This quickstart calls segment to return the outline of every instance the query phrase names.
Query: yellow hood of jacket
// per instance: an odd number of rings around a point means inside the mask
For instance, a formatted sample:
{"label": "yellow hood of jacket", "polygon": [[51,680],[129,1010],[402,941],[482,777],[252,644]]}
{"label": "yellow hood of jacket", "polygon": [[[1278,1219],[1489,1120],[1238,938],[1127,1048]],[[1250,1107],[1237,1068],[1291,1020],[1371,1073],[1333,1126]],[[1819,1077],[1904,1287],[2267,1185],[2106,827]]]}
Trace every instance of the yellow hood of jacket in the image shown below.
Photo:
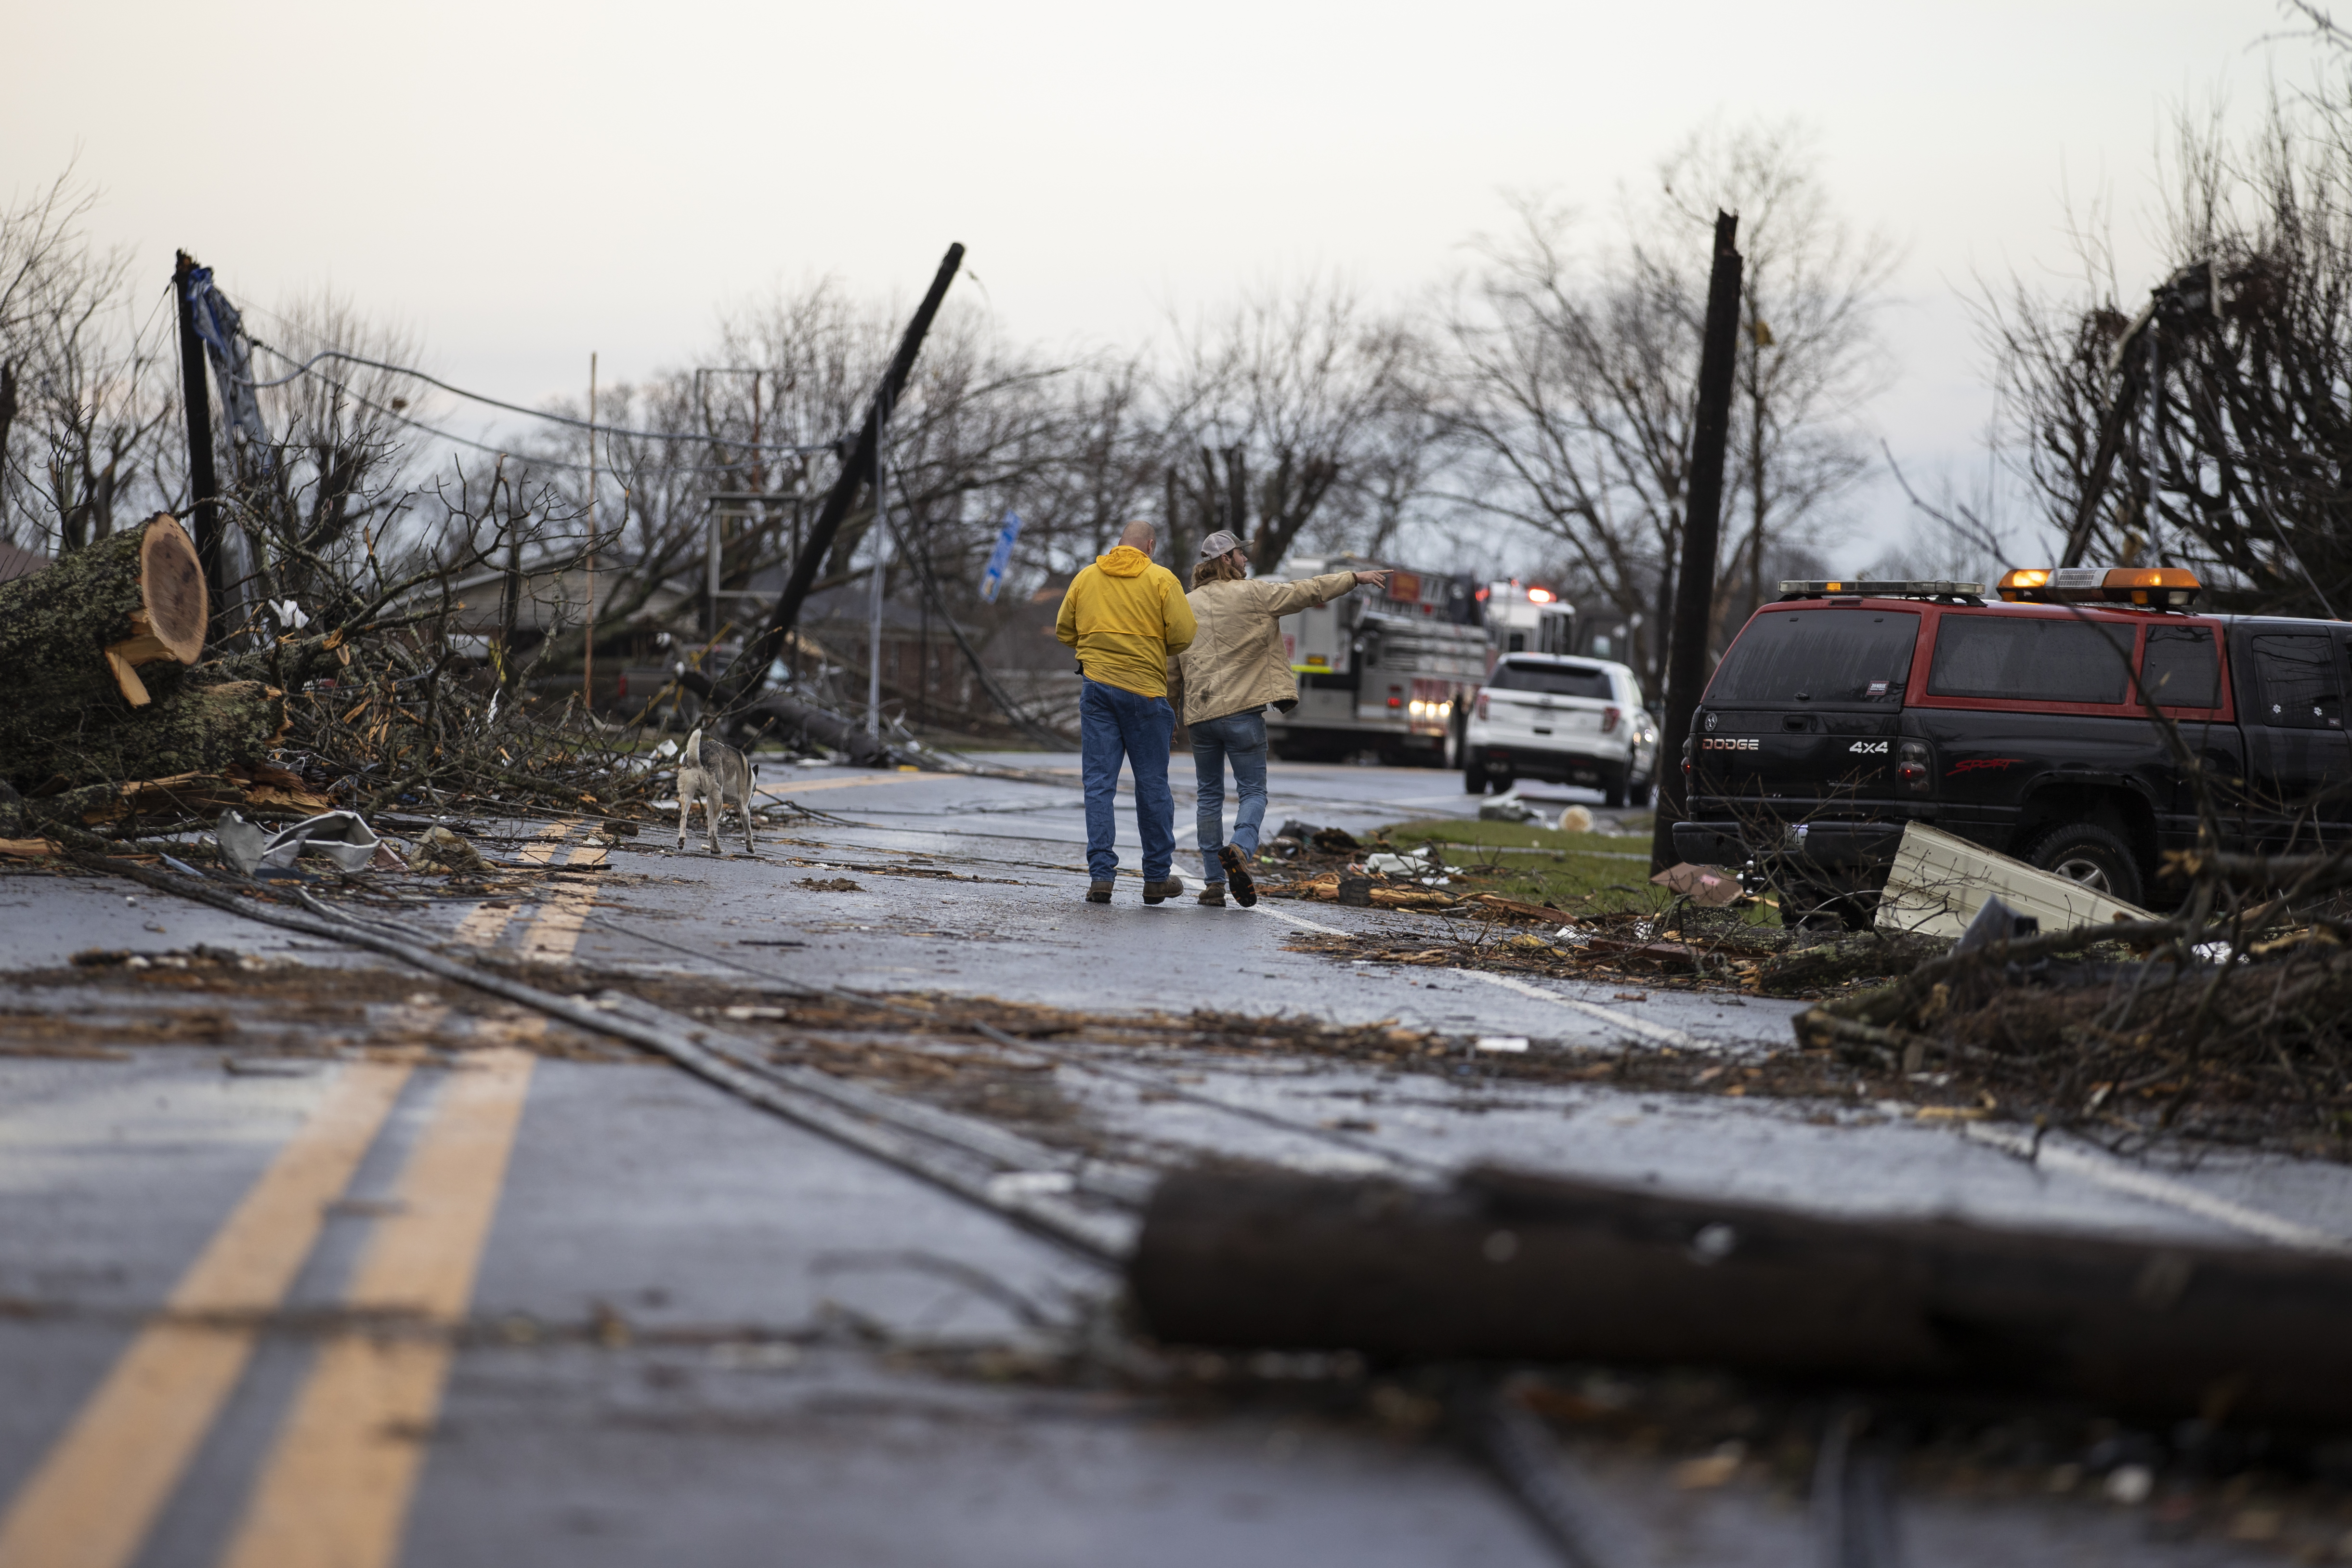
{"label": "yellow hood of jacket", "polygon": [[1167,659],[1191,644],[1196,631],[1193,613],[1176,577],[1137,548],[1121,545],[1102,555],[1077,574],[1066,593],[1056,621],[1056,638],[1075,650],[1086,678],[1149,697],[1165,696]]}

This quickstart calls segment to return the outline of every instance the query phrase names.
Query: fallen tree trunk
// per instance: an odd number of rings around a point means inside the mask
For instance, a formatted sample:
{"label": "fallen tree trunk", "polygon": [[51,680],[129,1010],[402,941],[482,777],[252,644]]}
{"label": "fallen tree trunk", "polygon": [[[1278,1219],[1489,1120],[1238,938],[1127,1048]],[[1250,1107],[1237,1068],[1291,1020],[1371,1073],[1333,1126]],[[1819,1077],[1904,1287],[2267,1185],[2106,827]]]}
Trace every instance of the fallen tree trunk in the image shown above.
{"label": "fallen tree trunk", "polygon": [[[898,754],[865,729],[841,716],[780,693],[771,693],[737,710],[728,722],[747,745],[768,734],[789,742],[796,738],[839,752],[858,766],[889,766],[899,761]],[[680,664],[674,667],[673,677],[680,686],[708,702],[715,701],[716,684],[709,677]]]}
{"label": "fallen tree trunk", "polygon": [[154,698],[145,708],[108,710],[100,705],[84,711],[73,725],[26,740],[10,755],[15,780],[30,790],[101,782],[115,783],[215,773],[264,756],[286,729],[285,703],[277,689],[248,681],[205,682],[194,672],[154,683]]}
{"label": "fallen tree trunk", "polygon": [[208,608],[206,590],[194,548],[173,517],[159,512],[139,528],[118,533],[66,555],[34,574],[0,584],[0,669],[6,669],[10,694],[5,711],[12,730],[110,696],[126,706],[143,707],[151,700],[138,667],[161,662],[193,665],[201,655]]}
{"label": "fallen tree trunk", "polygon": [[1170,1175],[1155,1192],[1128,1277],[1148,1330],[1165,1342],[1255,1348],[1345,1348],[1381,1357],[1580,1360],[1718,1365],[1762,1374],[2010,1389],[2087,1397],[2115,1407],[2323,1422],[2352,1415],[2352,1259],[2340,1255],[2115,1239],[2075,1233],[1990,1230],[1950,1221],[1843,1220],[1482,1168],[1439,1193],[1374,1181],[1274,1173],[1200,1172]]}
{"label": "fallen tree trunk", "polygon": [[74,785],[207,773],[259,757],[285,730],[284,702],[278,689],[219,666],[199,666],[209,607],[201,565],[190,539],[170,514],[157,513],[143,524],[68,554],[35,574],[0,584],[0,668],[7,671],[9,696],[0,706],[0,776],[27,791],[56,792]]}
{"label": "fallen tree trunk", "polygon": [[866,766],[890,766],[898,759],[889,747],[861,727],[838,715],[781,694],[769,694],[739,710],[737,718],[752,735],[763,730],[762,720],[770,721],[776,734],[788,739],[796,735],[844,753],[855,764]]}

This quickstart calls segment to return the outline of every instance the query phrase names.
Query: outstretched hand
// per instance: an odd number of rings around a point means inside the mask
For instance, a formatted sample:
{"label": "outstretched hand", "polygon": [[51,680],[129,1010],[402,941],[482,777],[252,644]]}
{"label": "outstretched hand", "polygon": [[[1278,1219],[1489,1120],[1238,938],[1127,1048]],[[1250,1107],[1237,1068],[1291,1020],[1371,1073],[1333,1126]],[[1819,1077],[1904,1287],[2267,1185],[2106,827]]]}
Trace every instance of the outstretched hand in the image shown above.
{"label": "outstretched hand", "polygon": [[1375,571],[1359,571],[1354,574],[1356,583],[1360,585],[1376,585],[1385,587],[1391,574],[1391,570],[1384,570]]}

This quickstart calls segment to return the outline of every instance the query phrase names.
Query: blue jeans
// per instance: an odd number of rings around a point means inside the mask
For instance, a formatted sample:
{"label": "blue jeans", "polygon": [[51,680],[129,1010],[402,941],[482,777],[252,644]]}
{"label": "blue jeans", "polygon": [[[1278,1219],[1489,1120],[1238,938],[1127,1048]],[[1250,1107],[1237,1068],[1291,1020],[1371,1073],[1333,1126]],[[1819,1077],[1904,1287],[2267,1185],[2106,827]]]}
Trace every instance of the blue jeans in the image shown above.
{"label": "blue jeans", "polygon": [[1264,713],[1260,711],[1236,713],[1192,724],[1191,731],[1196,772],[1198,841],[1202,858],[1204,880],[1221,886],[1227,879],[1218,855],[1223,839],[1223,768],[1230,760],[1238,791],[1239,804],[1232,841],[1245,856],[1255,851],[1266,807],[1267,736]]}
{"label": "blue jeans", "polygon": [[1142,871],[1147,881],[1165,880],[1169,875],[1174,852],[1173,801],[1168,775],[1173,712],[1165,697],[1146,697],[1125,689],[1087,679],[1084,682],[1080,704],[1083,774],[1089,873],[1095,881],[1113,880],[1119,866],[1115,840],[1116,787],[1123,756],[1134,773],[1137,824],[1142,846]]}

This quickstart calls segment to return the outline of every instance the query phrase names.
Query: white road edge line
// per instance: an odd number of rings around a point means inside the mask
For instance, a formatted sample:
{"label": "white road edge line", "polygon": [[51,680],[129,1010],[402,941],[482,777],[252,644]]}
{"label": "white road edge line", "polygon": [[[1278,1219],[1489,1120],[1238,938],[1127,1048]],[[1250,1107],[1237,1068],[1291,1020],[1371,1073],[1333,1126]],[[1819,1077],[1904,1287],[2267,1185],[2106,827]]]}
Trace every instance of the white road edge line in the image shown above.
{"label": "white road edge line", "polygon": [[1487,972],[1454,967],[1449,972],[1475,978],[1594,1017],[1663,1044],[1691,1050],[1712,1053],[1726,1050],[1727,1047],[1597,1004],[1565,996],[1511,976]]}
{"label": "white road edge line", "polygon": [[[1454,968],[1449,972],[1480,979],[1588,1016],[1665,1045],[1703,1052],[1717,1052],[1728,1047],[1674,1028],[1642,1019],[1603,1005],[1570,998],[1511,977],[1481,971]],[[1339,936],[1354,934],[1277,910],[1266,908],[1262,900],[1257,912],[1320,933]],[[1198,880],[1179,872],[1176,876],[1191,889]]]}
{"label": "white road edge line", "polygon": [[2097,1185],[2183,1211],[2276,1243],[2303,1249],[2339,1254],[2352,1253],[2352,1241],[2200,1190],[2184,1183],[2043,1137],[2038,1148],[2032,1138],[1979,1123],[1964,1126],[1963,1136],[2044,1169],[2080,1176]]}
{"label": "white road edge line", "polygon": [[[1276,910],[1266,908],[1262,899],[1255,911],[1322,934],[1343,936],[1352,934],[1343,930],[1324,925]],[[1171,873],[1191,891],[1207,885],[1202,879],[1175,869]]]}

